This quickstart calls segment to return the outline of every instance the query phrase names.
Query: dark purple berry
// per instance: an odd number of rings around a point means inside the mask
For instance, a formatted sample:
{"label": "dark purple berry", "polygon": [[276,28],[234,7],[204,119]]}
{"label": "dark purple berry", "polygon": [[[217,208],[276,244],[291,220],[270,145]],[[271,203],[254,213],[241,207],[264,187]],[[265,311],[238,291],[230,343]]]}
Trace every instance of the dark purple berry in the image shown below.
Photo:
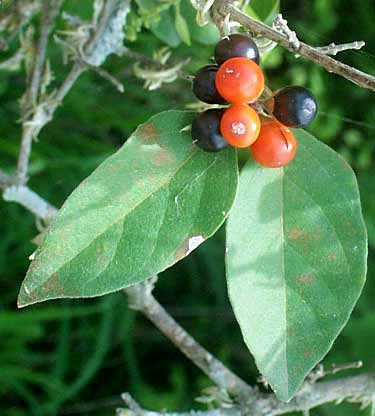
{"label": "dark purple berry", "polygon": [[288,86],[276,92],[274,96],[273,115],[279,122],[288,127],[304,127],[311,123],[317,114],[318,108],[317,101],[311,92],[304,87],[296,86]]}
{"label": "dark purple berry", "polygon": [[244,57],[250,59],[259,65],[260,56],[258,48],[254,41],[248,36],[243,34],[232,34],[220,40],[217,44],[215,50],[215,59],[218,65],[220,65],[230,58],[239,57]]}
{"label": "dark purple berry", "polygon": [[200,148],[208,152],[217,152],[228,146],[228,143],[225,141],[220,132],[220,123],[224,110],[220,109],[209,109],[199,114],[192,123],[192,128],[191,132],[193,141]]}
{"label": "dark purple berry", "polygon": [[193,92],[196,97],[200,100],[206,103],[211,104],[223,104],[227,102],[221,97],[216,88],[215,79],[218,68],[216,65],[207,65],[199,70],[196,75],[193,82]]}

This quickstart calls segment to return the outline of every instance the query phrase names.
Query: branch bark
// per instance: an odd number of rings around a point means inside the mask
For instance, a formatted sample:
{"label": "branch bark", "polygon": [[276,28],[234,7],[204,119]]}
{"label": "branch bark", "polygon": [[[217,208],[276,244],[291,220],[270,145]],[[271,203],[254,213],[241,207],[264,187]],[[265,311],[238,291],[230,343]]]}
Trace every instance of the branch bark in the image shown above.
{"label": "branch bark", "polygon": [[265,37],[277,43],[289,51],[304,57],[314,62],[327,70],[328,72],[337,74],[345,78],[361,87],[368,89],[375,92],[375,77],[343,63],[329,56],[326,51],[313,47],[302,42],[299,42],[298,51],[287,37],[269,26],[252,18],[237,8],[228,0],[216,0],[213,7],[213,16],[215,21],[222,22],[229,13],[231,18],[249,30],[251,33]]}

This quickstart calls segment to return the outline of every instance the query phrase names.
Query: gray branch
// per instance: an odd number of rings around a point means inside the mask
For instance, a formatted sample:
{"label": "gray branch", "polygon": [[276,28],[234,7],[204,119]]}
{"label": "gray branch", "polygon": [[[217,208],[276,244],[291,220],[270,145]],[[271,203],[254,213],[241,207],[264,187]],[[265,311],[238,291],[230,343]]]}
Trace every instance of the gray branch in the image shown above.
{"label": "gray branch", "polygon": [[13,186],[7,187],[3,193],[3,200],[10,202],[15,202],[21,205],[32,213],[39,218],[48,221],[52,219],[57,213],[57,208],[54,207],[47,202],[36,193],[29,188],[25,186],[20,185],[20,186],[15,185]]}
{"label": "gray branch", "polygon": [[[127,15],[130,9],[130,0],[107,0],[104,4],[101,14],[92,34],[83,50],[84,56],[84,61],[96,66],[101,65],[109,55],[121,53],[124,38],[123,27],[125,23]],[[27,181],[27,174],[32,144],[33,139],[37,137],[42,128],[52,120],[54,113],[81,74],[90,67],[80,60],[77,60],[68,75],[59,89],[44,100],[36,105],[31,119],[25,120],[23,124],[23,129],[21,149],[18,162],[17,174],[18,178],[18,183],[23,184]]]}
{"label": "gray branch", "polygon": [[307,412],[312,409],[328,403],[340,403],[345,400],[359,403],[364,407],[369,405],[375,392],[375,377],[372,375],[360,375],[358,376],[348,377],[330,381],[322,381],[314,384],[306,383],[296,396],[288,403],[283,403],[277,400],[274,395],[265,393],[259,394],[254,400],[250,400],[246,403],[227,408],[220,408],[204,411],[196,411],[178,413],[170,412],[159,413],[142,409],[127,393],[122,396],[129,409],[118,409],[118,415],[123,416],[127,415],[134,416],[240,416],[244,415],[253,416],[275,416],[284,415],[293,412]]}
{"label": "gray branch", "polygon": [[[27,114],[36,105],[39,91],[40,89],[40,83],[45,64],[46,54],[49,36],[54,26],[55,21],[64,0],[44,0],[42,10],[40,36],[39,39],[31,76],[30,85],[25,97],[23,104],[23,112]],[[34,135],[32,125],[29,123],[24,123],[23,127],[20,151],[17,166],[17,175],[19,183],[23,184],[26,180],[27,173],[33,138]]]}
{"label": "gray branch", "polygon": [[54,26],[56,18],[60,10],[63,0],[43,0],[40,35],[38,43],[37,50],[34,62],[29,91],[27,92],[28,98],[28,103],[30,106],[36,104],[40,86],[40,82],[45,63],[46,54],[49,36]]}
{"label": "gray branch", "polygon": [[129,299],[130,308],[141,312],[168,338],[197,366],[218,386],[224,389],[235,396],[244,397],[254,396],[256,390],[251,387],[226,367],[196,341],[175,321],[155,298],[152,293],[155,280],[151,280],[129,287],[125,291]]}
{"label": "gray branch", "polygon": [[14,202],[19,204],[39,218],[46,221],[50,221],[58,212],[57,208],[52,205],[36,193],[26,186],[18,185],[17,184],[16,178],[13,177],[0,170],[0,187],[3,191],[3,200],[10,202]]}
{"label": "gray branch", "polygon": [[213,7],[212,11],[214,19],[220,25],[229,13],[231,18],[249,30],[253,34],[262,36],[275,42],[290,51],[306,58],[325,68],[328,72],[337,74],[345,78],[361,87],[375,91],[375,77],[343,63],[329,56],[327,52],[298,41],[298,48],[296,48],[297,44],[291,37],[286,34],[282,33],[263,23],[252,18],[234,6],[230,0],[216,0]]}
{"label": "gray branch", "polygon": [[334,56],[341,52],[349,50],[358,50],[362,49],[365,45],[365,41],[356,41],[352,42],[343,44],[338,44],[332,43],[327,46],[321,47],[315,47],[315,49],[326,55],[330,55]]}
{"label": "gray branch", "polygon": [[120,416],[241,416],[241,413],[238,408],[217,409],[213,409],[206,411],[194,411],[194,410],[186,412],[163,412],[163,413],[142,409],[138,403],[127,393],[122,394],[122,398],[128,407],[127,409],[117,409],[117,415]]}

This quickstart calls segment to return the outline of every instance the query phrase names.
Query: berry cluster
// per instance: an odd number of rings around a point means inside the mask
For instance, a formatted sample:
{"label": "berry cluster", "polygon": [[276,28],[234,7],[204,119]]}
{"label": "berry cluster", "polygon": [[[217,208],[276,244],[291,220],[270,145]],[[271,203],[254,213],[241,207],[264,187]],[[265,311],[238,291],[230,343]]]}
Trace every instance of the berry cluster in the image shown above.
{"label": "berry cluster", "polygon": [[[313,95],[306,89],[302,87],[292,86],[284,88],[274,93],[270,98],[259,100],[265,88],[264,76],[259,64],[260,56],[259,51],[254,41],[248,36],[241,34],[233,34],[220,40],[215,49],[215,57],[216,65],[208,65],[200,69],[195,76],[193,84],[193,92],[198,99],[209,104],[230,105],[225,108],[215,108],[207,110],[199,114],[192,124],[192,137],[197,146],[206,151],[213,152],[219,151],[230,145],[240,148],[250,147],[253,158],[260,164],[267,167],[280,167],[285,165],[293,159],[296,152],[297,142],[289,127],[304,127],[313,120],[317,112],[317,103]],[[263,115],[258,114],[255,108],[262,108]]]}

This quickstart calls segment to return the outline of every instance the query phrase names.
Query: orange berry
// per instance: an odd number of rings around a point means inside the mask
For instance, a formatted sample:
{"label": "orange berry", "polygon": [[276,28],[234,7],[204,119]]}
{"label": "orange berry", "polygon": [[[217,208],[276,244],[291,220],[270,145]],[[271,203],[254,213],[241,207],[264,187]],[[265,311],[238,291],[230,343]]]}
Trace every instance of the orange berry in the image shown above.
{"label": "orange berry", "polygon": [[236,104],[243,104],[255,101],[261,94],[264,88],[264,76],[262,70],[255,62],[243,57],[235,57],[224,62],[220,67],[216,75],[215,84],[220,95],[229,102]]}
{"label": "orange berry", "polygon": [[290,129],[275,121],[268,121],[261,125],[260,133],[257,140],[250,148],[253,158],[261,165],[265,167],[274,168],[285,166],[293,159],[296,153],[297,143],[294,135]]}
{"label": "orange berry", "polygon": [[224,113],[222,117],[220,126],[221,134],[228,143],[235,147],[243,148],[251,145],[257,138],[259,134],[261,125],[259,117],[255,110],[247,105],[243,104],[236,104],[229,107]]}

